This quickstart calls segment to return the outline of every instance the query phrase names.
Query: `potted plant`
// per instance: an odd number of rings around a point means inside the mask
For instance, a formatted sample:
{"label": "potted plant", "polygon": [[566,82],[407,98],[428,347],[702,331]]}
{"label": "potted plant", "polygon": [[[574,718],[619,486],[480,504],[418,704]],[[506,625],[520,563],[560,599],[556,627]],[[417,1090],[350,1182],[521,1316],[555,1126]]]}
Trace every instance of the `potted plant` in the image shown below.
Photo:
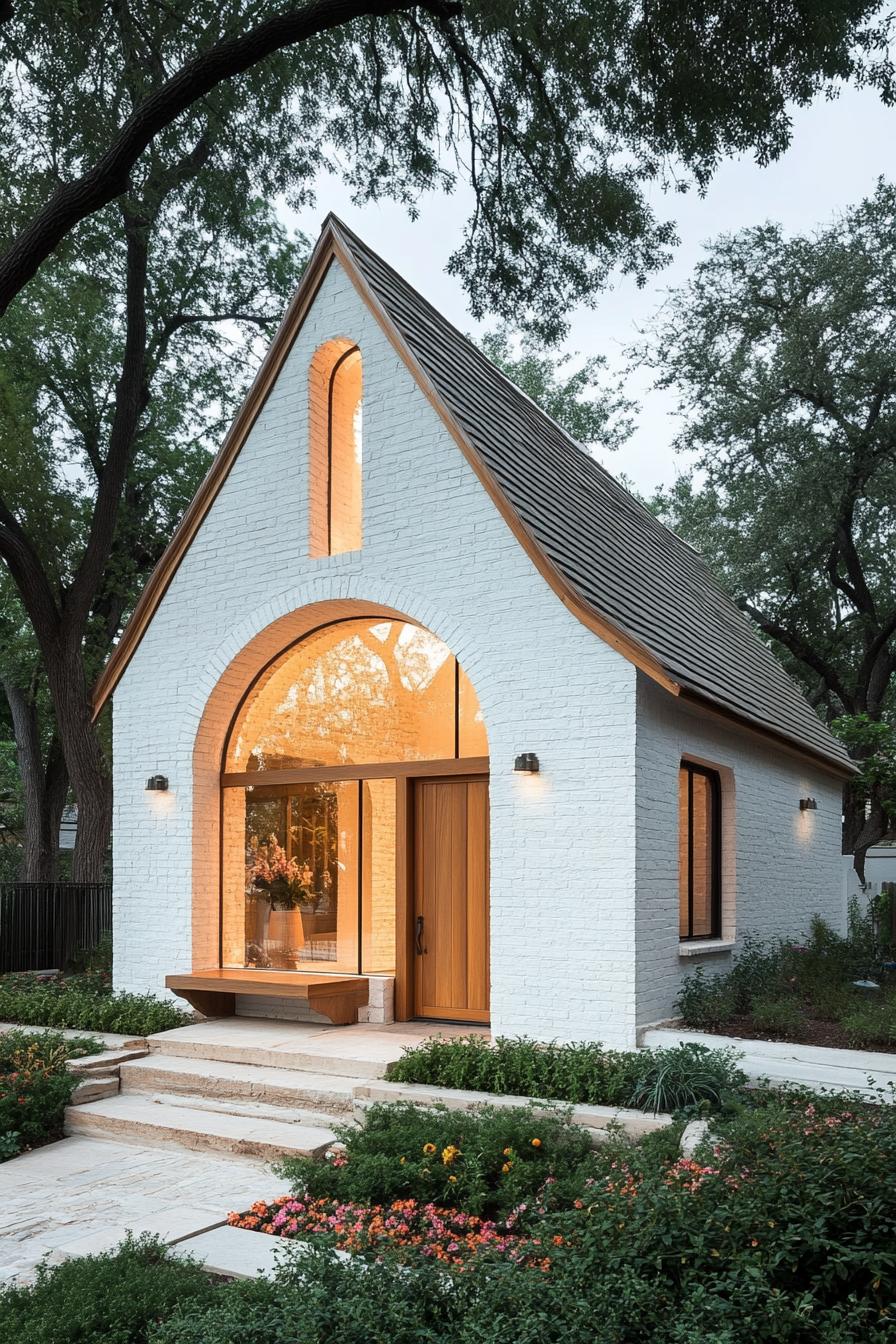
{"label": "potted plant", "polygon": [[258,915],[255,935],[263,948],[270,940],[286,949],[298,949],[304,941],[302,933],[302,912],[313,909],[317,899],[312,888],[313,872],[309,866],[296,857],[288,857],[284,848],[272,833],[266,843],[260,843],[257,837],[250,838],[247,866],[247,890],[255,889],[258,900]]}

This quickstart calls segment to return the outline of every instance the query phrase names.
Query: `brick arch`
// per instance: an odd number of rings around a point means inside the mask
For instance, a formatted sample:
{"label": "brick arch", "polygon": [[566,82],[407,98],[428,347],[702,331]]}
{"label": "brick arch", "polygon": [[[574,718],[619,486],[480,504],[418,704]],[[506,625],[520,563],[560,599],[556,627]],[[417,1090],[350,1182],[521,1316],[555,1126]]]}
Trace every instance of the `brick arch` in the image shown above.
{"label": "brick arch", "polygon": [[[192,759],[192,944],[193,965],[217,965],[220,867],[220,773],[224,750],[232,722],[252,681],[286,648],[322,625],[355,617],[371,616],[412,622],[425,627],[445,643],[469,675],[465,641],[456,623],[431,608],[422,609],[406,592],[367,582],[362,589],[371,596],[320,596],[320,585],[311,584],[273,600],[230,632],[211,659],[193,700],[202,706],[191,744],[188,740],[190,725],[184,727],[178,759]],[[357,585],[343,580],[345,591]]]}

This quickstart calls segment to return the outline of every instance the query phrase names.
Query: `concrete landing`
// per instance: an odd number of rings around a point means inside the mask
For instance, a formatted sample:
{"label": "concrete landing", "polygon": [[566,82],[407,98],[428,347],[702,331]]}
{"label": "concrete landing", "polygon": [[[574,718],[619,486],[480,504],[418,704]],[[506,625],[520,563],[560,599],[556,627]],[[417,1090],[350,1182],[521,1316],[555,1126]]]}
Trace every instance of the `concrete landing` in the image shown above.
{"label": "concrete landing", "polygon": [[399,1058],[404,1049],[436,1035],[451,1036],[470,1034],[468,1028],[420,1023],[399,1023],[388,1026],[365,1024],[338,1026],[236,1017],[193,1024],[150,1036],[147,1042],[151,1053],[172,1056],[369,1079],[381,1077],[389,1063]]}

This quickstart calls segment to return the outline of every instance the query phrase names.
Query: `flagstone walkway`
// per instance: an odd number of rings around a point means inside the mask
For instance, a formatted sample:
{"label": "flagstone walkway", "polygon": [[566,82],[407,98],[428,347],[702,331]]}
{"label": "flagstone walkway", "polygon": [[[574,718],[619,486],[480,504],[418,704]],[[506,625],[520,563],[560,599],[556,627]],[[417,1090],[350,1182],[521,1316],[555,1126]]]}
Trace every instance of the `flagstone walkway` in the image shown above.
{"label": "flagstone walkway", "polygon": [[0,1281],[29,1280],[45,1255],[54,1263],[69,1256],[102,1251],[120,1243],[127,1231],[156,1233],[169,1243],[222,1224],[231,1209],[244,1209],[258,1198],[271,1198],[283,1188],[261,1160],[118,1143],[86,1137],[71,1137],[0,1165]]}

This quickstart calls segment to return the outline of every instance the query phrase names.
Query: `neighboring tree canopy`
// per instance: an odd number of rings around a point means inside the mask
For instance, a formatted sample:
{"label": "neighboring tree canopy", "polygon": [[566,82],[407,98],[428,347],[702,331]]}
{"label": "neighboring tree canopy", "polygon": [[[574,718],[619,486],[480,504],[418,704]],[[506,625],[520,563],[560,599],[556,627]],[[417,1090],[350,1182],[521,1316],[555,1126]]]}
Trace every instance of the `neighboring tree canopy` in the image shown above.
{"label": "neighboring tree canopy", "polygon": [[[871,82],[891,97],[887,26],[870,0],[748,0],[646,8],[623,0],[419,0],[319,0],[285,9],[274,0],[57,4],[5,5],[0,1],[0,414],[0,552],[15,588],[11,619],[29,624],[49,689],[53,729],[25,733],[41,746],[41,761],[21,765],[42,797],[57,796],[59,775],[49,776],[54,739],[80,808],[74,877],[99,878],[112,815],[104,740],[91,724],[89,685],[143,579],[197,481],[215,422],[228,418],[246,372],[240,353],[271,320],[298,276],[299,254],[275,223],[275,203],[306,204],[315,173],[329,167],[350,183],[359,202],[391,197],[412,208],[423,192],[466,182],[473,188],[473,214],[449,267],[463,279],[476,317],[490,310],[547,338],[560,334],[570,304],[593,300],[614,267],[641,276],[665,257],[673,231],[654,217],[643,190],[648,179],[704,184],[722,155],[753,150],[763,162],[787,147],[790,109],[842,81]],[[40,686],[28,679],[25,720],[40,719]]]}
{"label": "neighboring tree canopy", "polygon": [[319,0],[286,8],[275,0],[127,6],[92,0],[71,8],[43,2],[12,10],[0,27],[0,118],[21,130],[0,157],[6,254],[0,255],[0,313],[77,223],[125,194],[150,145],[160,157],[193,126],[198,151],[214,125],[220,153],[233,157],[249,194],[306,196],[312,172],[337,166],[363,200],[390,196],[411,204],[427,187],[451,188],[460,176],[475,189],[474,213],[451,265],[464,279],[476,317],[490,309],[515,322],[524,309],[554,332],[570,302],[592,296],[615,264],[638,273],[657,264],[672,234],[657,222],[641,190],[646,179],[706,182],[722,155],[753,150],[763,162],[778,155],[790,140],[789,104],[803,104],[838,80],[872,81],[891,96],[888,29],[876,0],[751,0],[648,7],[625,0]]}
{"label": "neighboring tree canopy", "polygon": [[886,833],[896,812],[893,724],[896,714],[896,188],[881,181],[872,196],[812,236],[786,237],[780,225],[768,224],[723,237],[710,246],[690,285],[673,294],[657,322],[648,356],[658,372],[658,385],[677,390],[684,420],[677,447],[695,454],[694,466],[654,503],[676,530],[698,547],[860,761],[866,762],[865,777],[848,802],[844,845],[862,872],[865,850]]}
{"label": "neighboring tree canopy", "polygon": [[497,329],[484,334],[479,341],[480,347],[492,363],[583,446],[615,450],[627,440],[633,430],[632,417],[635,407],[616,387],[602,386],[606,378],[607,361],[601,356],[589,357],[571,370],[567,366],[576,359],[571,355],[559,355],[525,337],[517,344],[508,329]]}

